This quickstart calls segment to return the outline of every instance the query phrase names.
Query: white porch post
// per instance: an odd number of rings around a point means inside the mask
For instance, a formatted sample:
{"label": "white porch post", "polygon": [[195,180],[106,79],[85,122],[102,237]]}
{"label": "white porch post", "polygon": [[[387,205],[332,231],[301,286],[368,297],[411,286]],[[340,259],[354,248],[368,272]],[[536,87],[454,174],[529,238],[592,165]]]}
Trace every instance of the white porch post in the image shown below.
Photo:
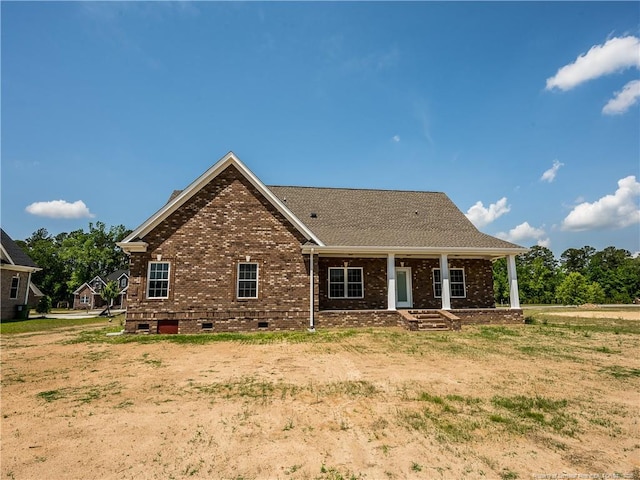
{"label": "white porch post", "polygon": [[442,310],[451,310],[451,300],[450,285],[449,274],[448,261],[447,254],[440,254],[441,290]]}
{"label": "white porch post", "polygon": [[396,310],[396,284],[395,261],[395,256],[393,253],[389,253],[387,257],[387,283],[388,305],[388,310]]}
{"label": "white porch post", "polygon": [[516,266],[515,259],[515,255],[509,255],[507,259],[508,280],[510,287],[510,308],[515,309],[521,308],[520,306],[518,284]]}
{"label": "white porch post", "polygon": [[314,302],[314,249],[311,249],[310,256],[309,255],[310,261],[310,266],[309,270],[310,274],[310,306],[309,329],[310,332],[315,332]]}

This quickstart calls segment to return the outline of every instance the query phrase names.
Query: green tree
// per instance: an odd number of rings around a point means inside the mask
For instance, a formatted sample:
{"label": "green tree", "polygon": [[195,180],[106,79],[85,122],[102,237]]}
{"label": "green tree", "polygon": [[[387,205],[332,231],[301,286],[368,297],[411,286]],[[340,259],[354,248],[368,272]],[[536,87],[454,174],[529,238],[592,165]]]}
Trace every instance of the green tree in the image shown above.
{"label": "green tree", "polygon": [[570,272],[559,285],[556,291],[556,295],[561,304],[568,305],[578,305],[586,303],[588,295],[588,285],[584,276],[578,272]]}
{"label": "green tree", "polygon": [[553,303],[555,299],[555,290],[558,280],[557,262],[551,250],[545,247],[536,245],[532,247],[528,252],[517,257],[516,261],[520,298],[523,303]]}
{"label": "green tree", "polygon": [[44,295],[39,301],[36,307],[36,312],[40,314],[46,314],[50,312],[52,307],[52,303],[51,299],[48,295]]}
{"label": "green tree", "polygon": [[107,316],[111,316],[110,308],[112,304],[114,299],[118,296],[119,292],[118,282],[111,280],[104,286],[100,293],[100,295],[107,305]]}
{"label": "green tree", "polygon": [[597,282],[593,282],[587,285],[587,291],[586,293],[588,303],[600,304],[605,302],[605,293],[601,286]]}
{"label": "green tree", "polygon": [[509,300],[510,291],[508,278],[506,258],[500,258],[493,263],[493,281],[494,297],[496,304],[506,304]]}
{"label": "green tree", "polygon": [[565,273],[578,272],[585,275],[591,258],[596,251],[596,249],[590,246],[585,246],[579,249],[573,248],[566,249],[561,255],[560,260],[563,269]]}
{"label": "green tree", "polygon": [[603,250],[595,253],[590,260],[587,272],[587,277],[589,281],[599,283],[603,290],[608,303],[630,303],[635,297],[640,286],[640,280],[638,280],[638,274],[640,270],[637,266],[637,262],[631,256],[629,251],[610,246]]}
{"label": "green tree", "polygon": [[52,297],[54,303],[70,299],[71,293],[79,286],[98,275],[105,276],[114,271],[128,266],[128,258],[116,244],[128,235],[131,231],[120,225],[107,228],[104,223],[98,221],[95,225],[90,222],[88,233],[81,229],[66,233],[61,233],[53,237],[44,229],[39,229],[24,242],[16,241],[34,261],[41,267],[42,271],[34,273],[32,279],[44,293]]}

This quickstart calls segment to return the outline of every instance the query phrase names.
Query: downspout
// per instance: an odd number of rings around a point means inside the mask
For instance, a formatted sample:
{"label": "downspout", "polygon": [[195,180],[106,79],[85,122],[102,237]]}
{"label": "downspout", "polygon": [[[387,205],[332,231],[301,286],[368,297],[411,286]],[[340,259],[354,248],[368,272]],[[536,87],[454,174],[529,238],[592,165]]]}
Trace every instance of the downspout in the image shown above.
{"label": "downspout", "polygon": [[315,333],[314,303],[314,250],[312,247],[310,254],[310,270],[309,268],[310,274],[310,308],[309,327],[308,332]]}

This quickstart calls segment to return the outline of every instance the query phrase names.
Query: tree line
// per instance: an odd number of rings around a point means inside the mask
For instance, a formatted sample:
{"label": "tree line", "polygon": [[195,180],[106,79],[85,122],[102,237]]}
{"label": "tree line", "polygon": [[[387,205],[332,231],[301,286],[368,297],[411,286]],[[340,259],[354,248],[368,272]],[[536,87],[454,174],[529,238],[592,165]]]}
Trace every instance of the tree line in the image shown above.
{"label": "tree line", "polygon": [[[534,304],[630,303],[640,296],[640,257],[632,257],[629,251],[610,246],[598,252],[594,247],[570,248],[563,252],[558,260],[547,247],[534,246],[527,252],[516,257],[516,266],[521,304]],[[107,227],[103,222],[89,223],[88,231],[81,229],[53,236],[44,228],[38,230],[25,240],[15,241],[43,270],[33,274],[32,280],[51,300],[53,305],[72,300],[73,291],[96,276],[105,276],[116,270],[128,268],[128,257],[116,244],[132,232],[121,225]],[[493,266],[495,299],[497,304],[509,303],[509,289],[506,259],[498,259]]]}
{"label": "tree line", "polygon": [[42,227],[25,240],[17,240],[16,242],[42,270],[32,275],[32,280],[51,301],[54,306],[62,302],[73,302],[73,293],[78,287],[99,275],[103,277],[119,269],[128,269],[128,256],[115,244],[130,234],[131,230],[127,229],[122,225],[108,227],[102,222],[89,223],[88,232],[81,228],[68,233],[64,232],[54,236]]}
{"label": "tree line", "polygon": [[[590,246],[566,249],[557,260],[547,247],[534,246],[527,252],[516,257],[516,269],[518,278],[520,301],[525,304],[553,304],[578,305],[586,303],[631,303],[640,297],[640,257],[633,257],[629,251],[611,246],[599,251]],[[494,291],[496,303],[500,304],[509,303],[509,289],[506,259],[500,259],[493,264],[494,282]]]}

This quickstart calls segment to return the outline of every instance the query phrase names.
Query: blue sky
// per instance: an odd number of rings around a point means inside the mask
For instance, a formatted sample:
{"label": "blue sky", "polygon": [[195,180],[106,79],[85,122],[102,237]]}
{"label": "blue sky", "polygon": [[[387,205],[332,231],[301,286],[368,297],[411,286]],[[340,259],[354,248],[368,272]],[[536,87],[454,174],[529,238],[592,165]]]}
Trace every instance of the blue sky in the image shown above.
{"label": "blue sky", "polygon": [[2,2],[2,170],[2,227],[15,239],[23,239],[42,226],[54,234],[101,222],[135,228],[163,205],[173,190],[185,187],[231,149],[265,184],[444,191],[481,230],[525,246],[546,245],[558,256],[567,248],[588,245],[601,249],[610,245],[640,252],[640,2],[526,3],[367,3],[73,2],[63,3]]}

